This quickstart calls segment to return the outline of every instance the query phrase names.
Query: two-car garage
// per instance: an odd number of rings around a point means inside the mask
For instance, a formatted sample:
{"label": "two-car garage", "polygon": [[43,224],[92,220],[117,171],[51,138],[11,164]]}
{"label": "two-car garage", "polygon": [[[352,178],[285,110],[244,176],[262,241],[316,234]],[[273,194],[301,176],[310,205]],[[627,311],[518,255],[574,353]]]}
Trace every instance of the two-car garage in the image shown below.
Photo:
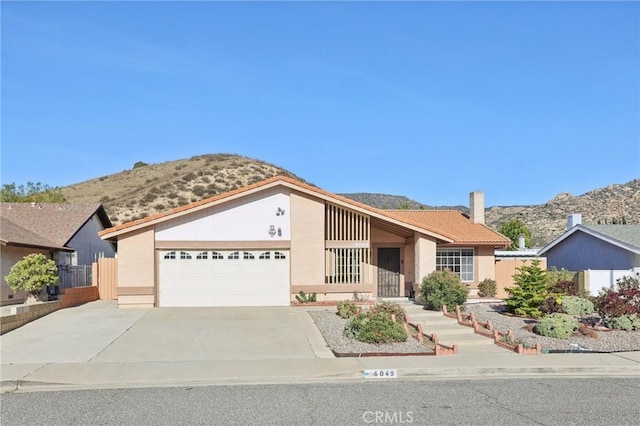
{"label": "two-car garage", "polygon": [[289,268],[290,262],[288,250],[212,250],[194,250],[172,249],[158,251],[158,307],[193,306],[290,306]]}

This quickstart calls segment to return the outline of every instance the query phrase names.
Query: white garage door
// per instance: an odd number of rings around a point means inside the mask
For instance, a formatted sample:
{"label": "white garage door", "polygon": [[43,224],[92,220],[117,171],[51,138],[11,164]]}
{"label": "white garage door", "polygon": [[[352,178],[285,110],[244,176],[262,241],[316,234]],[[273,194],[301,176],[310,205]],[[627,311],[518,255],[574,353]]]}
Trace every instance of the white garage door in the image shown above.
{"label": "white garage door", "polygon": [[164,250],[159,252],[159,306],[164,307],[193,306],[288,306],[290,302],[289,277],[289,252],[285,250],[208,250],[204,251],[182,250]]}

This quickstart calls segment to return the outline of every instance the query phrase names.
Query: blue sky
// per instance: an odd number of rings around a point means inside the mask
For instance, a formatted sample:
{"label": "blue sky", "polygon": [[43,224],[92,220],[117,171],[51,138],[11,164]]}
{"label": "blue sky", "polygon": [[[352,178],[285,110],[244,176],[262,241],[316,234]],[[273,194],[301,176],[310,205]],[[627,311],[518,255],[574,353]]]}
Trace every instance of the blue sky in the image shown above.
{"label": "blue sky", "polygon": [[487,205],[543,204],[562,191],[578,195],[593,189],[640,178],[640,2],[48,2],[1,2],[2,77],[1,183],[41,182],[53,186],[63,186],[129,169],[138,161],[156,163],[212,153],[236,153],[276,164],[333,193],[374,192],[404,195],[428,205],[467,205],[469,191],[484,190]]}

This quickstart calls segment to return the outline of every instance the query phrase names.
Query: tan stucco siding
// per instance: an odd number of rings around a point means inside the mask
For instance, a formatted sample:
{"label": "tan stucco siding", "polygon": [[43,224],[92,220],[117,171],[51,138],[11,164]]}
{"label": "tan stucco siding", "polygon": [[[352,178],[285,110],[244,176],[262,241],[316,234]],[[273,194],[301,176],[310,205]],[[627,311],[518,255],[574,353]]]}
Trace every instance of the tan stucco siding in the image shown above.
{"label": "tan stucco siding", "polygon": [[290,197],[291,211],[291,264],[291,273],[290,277],[292,285],[313,285],[325,283],[325,267],[324,263],[325,255],[325,236],[324,232],[325,208],[324,203],[303,194],[292,192]]}
{"label": "tan stucco siding", "polygon": [[437,245],[435,239],[426,236],[422,234],[416,233],[414,237],[414,259],[415,277],[414,282],[419,286],[424,278],[436,269],[436,255]]}
{"label": "tan stucco siding", "polygon": [[[9,274],[11,267],[25,256],[34,253],[42,253],[48,258],[50,257],[50,253],[48,250],[32,248],[14,247],[2,246],[0,249],[0,269],[1,291],[1,305],[7,304],[22,303],[26,297],[26,293],[21,291],[15,292],[9,287],[4,277]],[[13,298],[9,298],[11,294]]]}
{"label": "tan stucco siding", "polygon": [[470,286],[477,289],[477,284],[485,279],[495,280],[495,255],[494,257],[495,249],[492,247],[481,247],[476,247],[475,254],[475,268],[474,281]]}
{"label": "tan stucco siding", "polygon": [[118,295],[118,301],[119,305],[130,303],[141,304],[144,299],[144,304],[153,306],[155,282],[155,257],[154,236],[155,232],[153,228],[147,228],[120,237],[118,241],[118,287],[134,287],[140,289],[139,296],[134,294]]}

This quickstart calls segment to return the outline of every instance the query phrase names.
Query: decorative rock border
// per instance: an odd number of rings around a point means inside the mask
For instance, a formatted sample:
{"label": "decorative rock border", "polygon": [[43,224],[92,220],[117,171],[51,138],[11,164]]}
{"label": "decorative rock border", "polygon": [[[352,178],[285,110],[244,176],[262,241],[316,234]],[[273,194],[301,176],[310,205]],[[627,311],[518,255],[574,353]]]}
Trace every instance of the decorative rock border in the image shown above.
{"label": "decorative rock border", "polygon": [[[496,345],[514,352],[525,355],[535,355],[543,353],[541,343],[537,343],[535,347],[529,348],[519,343],[518,344],[508,343],[515,340],[512,329],[505,333],[500,332],[493,327],[493,323],[489,320],[485,323],[478,322],[475,313],[463,314],[460,309],[460,305],[455,307],[455,314],[448,312],[447,306],[443,306],[442,311],[445,316],[456,319],[459,325],[465,326],[473,328],[474,332],[478,335],[493,339]],[[509,341],[504,341],[506,337]]]}

